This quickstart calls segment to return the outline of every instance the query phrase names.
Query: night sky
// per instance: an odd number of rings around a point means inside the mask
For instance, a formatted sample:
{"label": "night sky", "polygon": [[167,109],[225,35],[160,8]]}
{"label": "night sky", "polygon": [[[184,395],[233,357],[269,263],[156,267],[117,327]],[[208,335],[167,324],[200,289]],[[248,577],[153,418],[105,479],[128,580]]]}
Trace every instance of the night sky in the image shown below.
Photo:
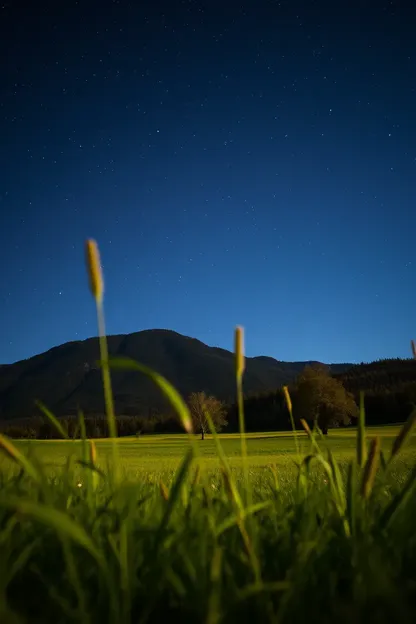
{"label": "night sky", "polygon": [[26,3],[11,0],[0,5],[0,363],[10,363],[44,351],[59,344],[96,335],[96,317],[84,266],[84,240],[91,236],[99,242],[105,275],[105,308],[108,334],[127,333],[153,328],[171,329],[213,345],[232,349],[234,326],[245,325],[247,355],[270,355],[280,360],[369,361],[383,357],[410,357],[409,341],[416,336],[416,41],[411,2],[296,1],[118,1]]}

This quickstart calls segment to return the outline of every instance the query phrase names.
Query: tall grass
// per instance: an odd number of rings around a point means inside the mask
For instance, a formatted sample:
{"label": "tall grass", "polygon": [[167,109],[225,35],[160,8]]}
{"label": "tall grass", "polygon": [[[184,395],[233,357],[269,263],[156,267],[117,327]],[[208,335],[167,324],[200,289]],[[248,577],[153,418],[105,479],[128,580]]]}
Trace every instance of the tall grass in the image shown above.
{"label": "tall grass", "polygon": [[[378,437],[366,443],[364,396],[361,400],[356,455],[343,472],[333,455],[323,449],[314,431],[303,421],[311,449],[301,457],[289,393],[285,394],[294,429],[298,478],[289,497],[282,493],[276,467],[264,476],[265,488],[252,488],[244,426],[243,397],[244,354],[242,328],[236,330],[236,387],[239,412],[243,481],[236,480],[211,419],[207,416],[221,466],[221,479],[215,485],[199,469],[198,445],[187,405],[166,379],[143,365],[124,358],[113,359],[108,356],[102,304],[104,287],[97,246],[91,240],[86,246],[91,289],[97,306],[104,394],[112,446],[112,461],[106,471],[100,470],[94,441],[86,439],[83,415],[79,415],[83,451],[81,460],[70,455],[58,478],[49,476],[45,465],[33,455],[22,453],[9,437],[0,436],[0,449],[19,470],[0,474],[0,622],[82,622],[87,623],[224,622],[408,622],[416,615],[416,533],[414,529],[416,466],[401,484],[393,480],[391,470],[414,431],[416,409],[399,433],[387,458],[382,455]],[[127,481],[121,474],[110,375],[111,367],[135,370],[151,379],[170,402],[189,437],[189,448],[171,484]],[[40,407],[64,438],[67,432],[44,405]]]}

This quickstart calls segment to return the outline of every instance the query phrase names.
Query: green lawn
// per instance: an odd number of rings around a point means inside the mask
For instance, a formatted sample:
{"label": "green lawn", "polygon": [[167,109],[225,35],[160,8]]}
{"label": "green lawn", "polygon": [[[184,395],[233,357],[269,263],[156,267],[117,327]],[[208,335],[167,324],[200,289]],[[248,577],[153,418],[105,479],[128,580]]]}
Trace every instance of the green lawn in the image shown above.
{"label": "green lawn", "polygon": [[[120,456],[123,472],[131,480],[139,479],[154,482],[163,479],[169,482],[190,445],[187,435],[171,435],[152,435],[119,439]],[[276,466],[281,482],[289,485],[296,474],[296,451],[293,434],[289,432],[249,434],[247,442],[250,464],[250,472],[255,481],[269,473],[268,466]],[[73,441],[55,440],[53,441],[17,441],[17,446],[26,452],[30,449],[42,462],[48,464],[52,473],[66,462],[68,455],[74,454],[77,458],[81,458],[81,441]],[[321,449],[330,449],[342,466],[356,454],[356,429],[336,429],[330,431],[329,435],[320,441]],[[218,473],[219,461],[212,436],[208,435],[203,441],[196,437],[201,457],[199,461],[200,467],[211,474]],[[225,453],[231,466],[236,472],[240,472],[241,462],[240,434],[224,434],[219,436]],[[416,435],[413,435],[407,448],[397,461],[391,476],[401,480],[414,464],[416,457]],[[367,428],[367,438],[380,436],[383,451],[388,453],[393,441],[399,430],[400,426],[386,426],[382,427]],[[111,453],[111,442],[107,439],[96,440],[99,467],[105,468]],[[311,446],[305,432],[297,432],[301,455],[306,454]],[[7,459],[0,458],[0,466],[10,465]]]}

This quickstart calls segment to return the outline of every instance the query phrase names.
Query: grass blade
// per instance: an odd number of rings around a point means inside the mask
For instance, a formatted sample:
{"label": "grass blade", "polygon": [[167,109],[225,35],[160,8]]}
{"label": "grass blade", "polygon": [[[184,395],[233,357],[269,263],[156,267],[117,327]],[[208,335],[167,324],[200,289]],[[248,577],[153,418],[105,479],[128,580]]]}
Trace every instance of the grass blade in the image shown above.
{"label": "grass blade", "polygon": [[360,468],[363,466],[366,460],[366,449],[365,426],[365,415],[364,396],[364,392],[360,391],[360,396],[359,413],[357,431],[357,463]]}
{"label": "grass blade", "polygon": [[279,593],[287,591],[291,587],[291,583],[288,581],[278,581],[274,582],[267,582],[259,584],[251,584],[245,587],[239,594],[239,600],[242,601],[247,599],[253,596],[264,593]]}
{"label": "grass blade", "polygon": [[48,419],[52,425],[53,425],[57,432],[61,435],[63,439],[69,440],[69,436],[67,432],[59,421],[47,407],[40,401],[36,400],[35,403],[37,406]]}
{"label": "grass blade", "polygon": [[384,529],[388,527],[393,521],[397,515],[405,506],[407,502],[413,495],[416,489],[416,466],[415,466],[409,476],[405,484],[400,491],[391,502],[382,515],[380,522],[380,527]]}
{"label": "grass blade", "polygon": [[243,519],[271,506],[271,501],[265,501],[263,502],[257,503],[245,508],[240,514],[233,514],[218,526],[216,530],[216,536],[218,537],[227,530],[233,526],[238,524]]}
{"label": "grass blade", "polygon": [[193,433],[192,420],[189,410],[185,402],[177,391],[165,378],[148,367],[129,358],[118,357],[109,359],[110,368],[126,370],[134,370],[143,373],[157,385],[173,407],[178,415],[181,423],[185,431],[189,434]]}
{"label": "grass blade", "polygon": [[356,461],[354,458],[350,463],[348,467],[347,483],[346,496],[346,517],[347,515],[351,535],[354,536],[356,532],[356,509],[357,487],[357,470]]}
{"label": "grass blade", "polygon": [[169,498],[169,491],[167,487],[163,481],[161,480],[160,479],[159,486],[160,492],[162,497],[165,502],[167,502]]}
{"label": "grass blade", "polygon": [[103,556],[81,525],[75,522],[68,514],[55,509],[51,506],[15,497],[7,497],[7,499],[0,499],[0,507],[11,509],[16,513],[22,516],[28,516],[68,538],[89,553],[103,571],[107,569]]}
{"label": "grass blade", "polygon": [[384,454],[382,450],[380,450],[380,464],[383,471],[384,472],[386,472],[388,464],[388,463],[385,458]]}
{"label": "grass blade", "polygon": [[320,453],[321,452],[318,444],[316,441],[315,434],[315,430],[312,432],[306,420],[304,419],[300,419],[300,421],[311,443],[311,447],[316,453]]}
{"label": "grass blade", "polygon": [[407,420],[402,427],[399,433],[395,439],[392,448],[391,455],[389,461],[399,454],[409,440],[413,432],[414,427],[416,423],[416,407],[414,407],[410,415]]}
{"label": "grass blade", "polygon": [[364,470],[362,481],[361,490],[361,494],[364,499],[368,498],[372,490],[376,474],[378,467],[380,455],[380,437],[378,436],[372,440],[368,457]]}
{"label": "grass blade", "polygon": [[190,447],[177,473],[176,478],[170,490],[168,499],[166,502],[165,510],[157,532],[156,543],[157,548],[168,524],[174,508],[179,498],[181,489],[184,483],[194,457],[193,449]]}
{"label": "grass blade", "polygon": [[28,457],[22,453],[13,443],[10,438],[0,433],[0,450],[2,450],[7,457],[19,465],[25,472],[29,476],[37,483],[41,483],[42,477]]}
{"label": "grass blade", "polygon": [[7,572],[7,584],[10,584],[16,575],[24,568],[36,549],[41,545],[41,539],[37,538],[31,542],[28,546],[24,547],[19,553],[13,560],[10,567]]}
{"label": "grass blade", "polygon": [[92,239],[88,239],[85,244],[85,250],[86,260],[90,289],[95,300],[97,316],[102,373],[104,397],[105,403],[109,434],[112,441],[112,452],[113,460],[112,475],[114,472],[114,479],[117,484],[120,480],[120,467],[117,436],[117,423],[115,415],[110,372],[108,361],[108,346],[105,328],[105,319],[103,305],[104,283],[99,250],[96,241]]}
{"label": "grass blade", "polygon": [[105,330],[104,314],[103,310],[102,303],[97,303],[97,314],[99,330],[99,336],[101,363],[102,371],[104,394],[109,436],[112,440],[111,444],[112,448],[113,464],[114,478],[116,483],[120,483],[120,468],[118,444],[117,423],[115,415],[111,381],[110,369],[108,359],[108,348]]}
{"label": "grass blade", "polygon": [[221,618],[221,613],[220,606],[221,602],[220,598],[221,594],[221,581],[222,559],[222,551],[218,546],[214,552],[211,562],[210,575],[210,592],[208,602],[206,624],[218,624]]}
{"label": "grass blade", "polygon": [[84,414],[82,410],[78,410],[78,418],[80,429],[80,436],[83,441],[87,439],[85,420]]}
{"label": "grass blade", "polygon": [[344,510],[346,506],[345,493],[343,482],[340,470],[338,464],[333,455],[330,449],[328,449],[328,458],[332,473],[333,477],[334,488],[340,508]]}
{"label": "grass blade", "polygon": [[241,511],[243,510],[244,506],[239,493],[226,456],[224,452],[218,435],[216,431],[211,416],[207,410],[205,414],[211,434],[212,434],[216,448],[216,450],[223,468],[223,477],[230,496],[235,507]]}
{"label": "grass blade", "polygon": [[244,403],[243,386],[243,377],[245,369],[244,346],[244,329],[238,325],[235,330],[235,360],[236,382],[236,388],[239,428],[241,445],[241,453],[246,496],[248,505],[250,505],[252,500],[251,484],[249,478],[247,447],[245,428]]}
{"label": "grass blade", "polygon": [[300,463],[300,454],[298,438],[294,420],[293,413],[292,403],[289,391],[288,386],[284,385],[283,388],[283,392],[285,400],[289,414],[293,433],[295,442],[296,451],[298,459]]}
{"label": "grass blade", "polygon": [[75,461],[75,463],[83,467],[88,469],[92,472],[98,475],[104,479],[105,479],[106,475],[106,474],[93,463],[91,461],[87,461],[80,459]]}

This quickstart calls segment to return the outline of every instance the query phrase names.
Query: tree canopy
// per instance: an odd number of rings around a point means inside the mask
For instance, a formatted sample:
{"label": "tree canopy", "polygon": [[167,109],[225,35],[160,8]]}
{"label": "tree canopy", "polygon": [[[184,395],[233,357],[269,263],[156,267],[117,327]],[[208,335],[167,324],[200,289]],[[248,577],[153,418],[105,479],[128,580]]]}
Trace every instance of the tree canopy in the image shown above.
{"label": "tree canopy", "polygon": [[326,435],[329,427],[350,424],[352,419],[358,416],[358,408],[352,394],[347,391],[341,382],[330,375],[327,368],[323,366],[316,365],[307,367],[298,378],[296,384],[296,399],[295,408],[297,417],[314,422]]}

